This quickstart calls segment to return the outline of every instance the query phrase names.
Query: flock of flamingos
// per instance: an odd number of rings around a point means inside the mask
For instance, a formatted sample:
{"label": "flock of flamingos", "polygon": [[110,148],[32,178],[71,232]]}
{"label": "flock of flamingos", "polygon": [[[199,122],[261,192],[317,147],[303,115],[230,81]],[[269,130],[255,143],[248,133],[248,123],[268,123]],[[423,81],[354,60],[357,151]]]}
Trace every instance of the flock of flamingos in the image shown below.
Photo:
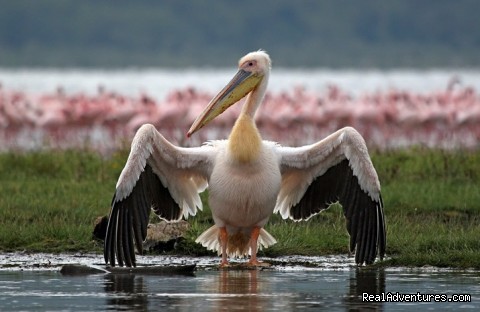
{"label": "flock of flamingos", "polygon": [[[478,148],[480,140],[480,97],[474,88],[462,85],[453,79],[444,89],[426,93],[415,93],[399,90],[367,93],[354,96],[334,85],[330,85],[322,92],[308,91],[301,87],[295,87],[285,92],[267,93],[262,107],[257,113],[257,123],[264,138],[288,145],[302,145],[315,142],[342,127],[351,126],[357,129],[364,137],[369,147],[383,150],[416,145],[448,149],[457,148]],[[155,99],[143,93],[135,97],[123,95],[100,87],[96,95],[76,94],[67,94],[60,88],[48,94],[29,94],[0,85],[0,151],[37,149],[46,147],[53,148],[93,147],[98,150],[108,152],[130,141],[136,131],[143,123],[152,123],[169,140],[183,146],[196,146],[209,139],[226,138],[242,105],[237,105],[228,110],[210,126],[201,131],[190,139],[186,139],[186,132],[194,120],[214,95],[192,88],[173,90],[164,99]]]}

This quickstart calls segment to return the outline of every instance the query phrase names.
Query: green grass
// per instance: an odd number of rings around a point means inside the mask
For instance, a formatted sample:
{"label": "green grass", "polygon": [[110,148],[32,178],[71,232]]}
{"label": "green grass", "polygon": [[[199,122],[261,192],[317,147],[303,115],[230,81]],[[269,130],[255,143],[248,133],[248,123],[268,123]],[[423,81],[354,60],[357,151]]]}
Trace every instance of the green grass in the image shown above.
{"label": "green grass", "polygon": [[[480,268],[480,186],[480,151],[444,151],[417,148],[404,150],[372,153],[373,162],[379,174],[385,206],[387,227],[387,259],[378,265],[413,266],[433,265],[443,267],[467,267]],[[101,245],[92,238],[93,223],[96,217],[108,214],[110,202],[118,176],[125,162],[128,153],[125,149],[107,158],[87,150],[0,154],[0,251],[20,250],[52,252],[71,251],[88,251],[101,252]],[[286,254],[319,255],[347,253],[348,239],[341,207],[337,205],[305,222],[295,222],[281,219],[277,214],[272,217],[266,228],[279,242],[275,245],[262,251],[261,255],[273,257]],[[189,220],[192,226],[187,238],[175,252],[194,255],[209,254],[202,247],[194,243],[194,239],[204,230],[213,224],[207,204],[205,210]]]}
{"label": "green grass", "polygon": [[64,151],[60,152],[46,152],[22,154],[10,153],[0,155],[0,179],[1,183],[0,206],[1,215],[0,224],[0,250],[21,250],[55,252],[60,251],[78,251],[99,250],[91,237],[93,222],[97,216],[107,214],[116,179],[122,168],[125,156],[114,155],[111,159],[105,160],[98,155],[87,151]]}

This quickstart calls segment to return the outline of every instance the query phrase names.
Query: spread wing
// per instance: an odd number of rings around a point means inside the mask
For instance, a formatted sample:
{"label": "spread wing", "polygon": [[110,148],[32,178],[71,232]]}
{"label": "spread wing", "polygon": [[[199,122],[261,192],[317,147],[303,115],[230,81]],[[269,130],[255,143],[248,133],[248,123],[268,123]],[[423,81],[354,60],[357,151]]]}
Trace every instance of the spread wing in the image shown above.
{"label": "spread wing", "polygon": [[279,147],[279,153],[281,158],[282,184],[275,209],[284,218],[290,218],[294,220],[306,220],[316,214],[328,208],[330,204],[338,201],[342,206],[346,218],[347,230],[350,236],[350,252],[356,251],[355,260],[357,264],[368,264],[373,263],[377,255],[383,258],[385,253],[386,237],[384,212],[378,177],[369,156],[364,140],[355,129],[347,127],[336,132],[325,139],[315,144],[297,148]]}
{"label": "spread wing", "polygon": [[153,210],[159,217],[168,221],[173,221],[196,214],[197,209],[202,209],[202,203],[199,195],[207,186],[207,182],[211,172],[216,151],[214,145],[206,145],[196,148],[182,148],[174,146],[169,142],[151,125],[144,125],[137,132],[132,143],[130,154],[118,180],[112,202],[104,248],[105,263],[115,266],[117,261],[119,265],[135,266],[135,245],[138,252],[142,254],[142,244],[146,237],[150,211]]}

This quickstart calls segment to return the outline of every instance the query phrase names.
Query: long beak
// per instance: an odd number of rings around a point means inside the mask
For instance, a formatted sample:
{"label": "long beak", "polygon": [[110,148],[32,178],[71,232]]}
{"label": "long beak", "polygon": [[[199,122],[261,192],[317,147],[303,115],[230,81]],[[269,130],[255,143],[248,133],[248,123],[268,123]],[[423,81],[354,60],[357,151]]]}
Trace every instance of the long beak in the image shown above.
{"label": "long beak", "polygon": [[263,75],[250,72],[240,69],[232,79],[211,101],[206,108],[197,118],[192,125],[187,134],[187,137],[189,137],[227,109],[244,97],[254,89],[262,79]]}

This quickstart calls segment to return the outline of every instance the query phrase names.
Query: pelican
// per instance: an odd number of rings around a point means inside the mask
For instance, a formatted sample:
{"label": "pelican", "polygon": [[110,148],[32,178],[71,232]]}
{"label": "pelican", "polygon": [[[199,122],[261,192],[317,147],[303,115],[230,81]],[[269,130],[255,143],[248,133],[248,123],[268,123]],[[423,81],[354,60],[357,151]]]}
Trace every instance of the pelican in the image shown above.
{"label": "pelican", "polygon": [[199,147],[188,148],[175,146],[164,138],[151,124],[142,125],[134,137],[126,164],[119,177],[113,198],[104,246],[104,261],[112,266],[136,266],[135,249],[142,254],[142,243],[146,236],[150,210],[166,221],[175,221],[195,215],[203,206],[198,194],[208,188],[210,205],[214,224],[197,238],[196,242],[221,255],[220,266],[229,266],[228,257],[251,255],[247,265],[254,266],[263,265],[257,258],[257,249],[275,244],[276,240],[263,228],[273,213],[278,213],[285,219],[306,220],[329,207],[331,203],[338,201],[342,206],[350,239],[349,250],[355,253],[355,262],[360,265],[373,263],[378,255],[382,260],[385,253],[386,237],[383,205],[378,176],[369,156],[365,141],[355,129],[348,127],[338,130],[319,142],[301,147],[284,147],[274,142],[262,140],[254,119],[255,113],[262,102],[267,88],[271,66],[270,56],[262,50],[249,53],[240,59],[238,71],[231,81],[212,100],[192,125],[187,134],[188,138],[242,98],[247,98],[227,140],[210,141]]}

